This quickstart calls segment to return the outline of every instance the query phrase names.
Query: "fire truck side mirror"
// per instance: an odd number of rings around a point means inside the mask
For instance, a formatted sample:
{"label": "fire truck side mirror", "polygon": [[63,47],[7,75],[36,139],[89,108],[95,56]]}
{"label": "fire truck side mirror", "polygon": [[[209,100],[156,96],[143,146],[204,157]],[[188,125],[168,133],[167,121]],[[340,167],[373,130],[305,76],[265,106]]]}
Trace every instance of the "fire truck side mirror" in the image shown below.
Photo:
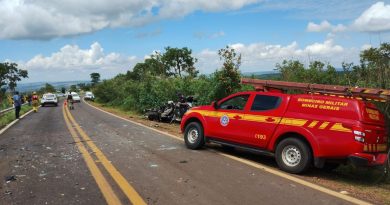
{"label": "fire truck side mirror", "polygon": [[213,101],[211,105],[212,105],[212,106],[216,111],[218,108],[218,106],[216,101]]}

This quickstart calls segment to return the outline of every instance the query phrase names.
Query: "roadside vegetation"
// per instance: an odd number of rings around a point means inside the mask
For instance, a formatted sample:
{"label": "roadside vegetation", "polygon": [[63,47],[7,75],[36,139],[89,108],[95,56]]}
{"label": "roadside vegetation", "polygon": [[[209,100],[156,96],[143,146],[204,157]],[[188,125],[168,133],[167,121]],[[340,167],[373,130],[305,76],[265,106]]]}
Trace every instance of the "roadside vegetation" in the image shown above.
{"label": "roadside vegetation", "polygon": [[[15,112],[16,111],[12,110],[8,112],[2,115],[1,114],[0,121],[0,129],[4,127],[10,123],[15,120]],[[32,107],[27,105],[23,105],[21,108],[20,114],[21,116],[26,113],[32,109]]]}
{"label": "roadside vegetation", "polygon": [[4,99],[1,103],[0,106],[0,110],[2,110],[8,108],[12,106],[12,102],[11,104],[9,100],[8,101],[9,97],[10,96],[4,95]]}
{"label": "roadside vegetation", "polygon": [[6,91],[10,89],[11,93],[14,91],[17,85],[17,82],[22,80],[22,78],[28,78],[28,74],[27,70],[20,69],[16,63],[8,62],[3,62],[5,63],[0,63],[0,107],[1,109],[6,108],[8,108],[10,103],[5,101],[9,100],[6,94]]}
{"label": "roadside vegetation", "polygon": [[237,54],[235,50],[229,47],[224,48],[219,51],[220,58],[223,62],[223,66],[210,75],[198,75],[198,71],[194,66],[197,59],[191,57],[192,51],[187,48],[173,48],[167,47],[165,53],[155,53],[148,59],[141,63],[136,64],[134,68],[125,74],[119,74],[114,78],[109,80],[105,80],[95,86],[93,90],[98,102],[113,106],[116,106],[129,111],[141,112],[145,109],[159,106],[165,103],[169,100],[177,100],[179,94],[194,96],[198,104],[209,104],[214,100],[222,98],[232,93],[242,90],[247,90],[254,89],[250,86],[242,86],[240,83],[240,73],[239,68],[241,64],[241,55]]}

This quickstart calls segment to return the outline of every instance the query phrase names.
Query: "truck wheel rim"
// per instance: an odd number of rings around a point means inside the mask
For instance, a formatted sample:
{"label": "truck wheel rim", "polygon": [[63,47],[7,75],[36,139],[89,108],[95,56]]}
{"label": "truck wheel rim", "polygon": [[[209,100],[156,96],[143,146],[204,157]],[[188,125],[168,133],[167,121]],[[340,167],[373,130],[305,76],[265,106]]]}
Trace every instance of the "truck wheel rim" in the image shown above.
{"label": "truck wheel rim", "polygon": [[199,131],[195,128],[193,128],[189,130],[188,133],[187,137],[188,141],[192,144],[195,143],[199,135],[198,132]]}
{"label": "truck wheel rim", "polygon": [[297,147],[290,145],[284,148],[282,152],[282,159],[285,165],[286,164],[288,166],[293,167],[297,165],[298,165],[301,160],[301,154],[300,150]]}

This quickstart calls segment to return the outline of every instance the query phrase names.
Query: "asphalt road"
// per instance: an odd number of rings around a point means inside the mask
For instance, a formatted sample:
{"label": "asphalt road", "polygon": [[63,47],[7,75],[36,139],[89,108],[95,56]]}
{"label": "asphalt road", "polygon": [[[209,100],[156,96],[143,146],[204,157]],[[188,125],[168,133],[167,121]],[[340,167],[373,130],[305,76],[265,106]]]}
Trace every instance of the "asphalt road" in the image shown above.
{"label": "asphalt road", "polygon": [[[234,160],[220,155],[214,148],[194,151],[186,149],[183,142],[138,125],[114,117],[90,107],[84,103],[78,103],[68,115],[62,106],[41,108],[38,113],[32,113],[21,120],[0,136],[0,174],[1,178],[0,189],[0,204],[122,204],[217,204],[349,204],[349,202]],[[13,175],[17,180],[5,180]]]}

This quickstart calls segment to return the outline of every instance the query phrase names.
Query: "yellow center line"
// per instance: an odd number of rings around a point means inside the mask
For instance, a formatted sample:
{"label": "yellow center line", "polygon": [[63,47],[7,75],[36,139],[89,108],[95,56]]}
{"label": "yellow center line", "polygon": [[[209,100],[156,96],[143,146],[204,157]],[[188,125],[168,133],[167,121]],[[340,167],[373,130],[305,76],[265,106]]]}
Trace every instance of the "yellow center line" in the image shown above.
{"label": "yellow center line", "polygon": [[70,122],[66,115],[65,109],[65,105],[63,108],[63,114],[65,121],[66,124],[70,132],[70,133],[83,157],[85,162],[97,184],[105,199],[108,205],[120,205],[121,203],[119,199],[114,192],[112,188],[108,182],[105,178],[102,173],[94,162],[93,158],[91,156],[88,152],[86,148],[81,142]]}
{"label": "yellow center line", "polygon": [[146,205],[146,203],[133,187],[130,184],[122,175],[111,163],[103,153],[93,142],[90,138],[81,128],[77,123],[67,108],[66,111],[68,115],[70,120],[75,127],[78,132],[87,144],[95,154],[95,155],[108,172],[118,185],[133,205]]}

